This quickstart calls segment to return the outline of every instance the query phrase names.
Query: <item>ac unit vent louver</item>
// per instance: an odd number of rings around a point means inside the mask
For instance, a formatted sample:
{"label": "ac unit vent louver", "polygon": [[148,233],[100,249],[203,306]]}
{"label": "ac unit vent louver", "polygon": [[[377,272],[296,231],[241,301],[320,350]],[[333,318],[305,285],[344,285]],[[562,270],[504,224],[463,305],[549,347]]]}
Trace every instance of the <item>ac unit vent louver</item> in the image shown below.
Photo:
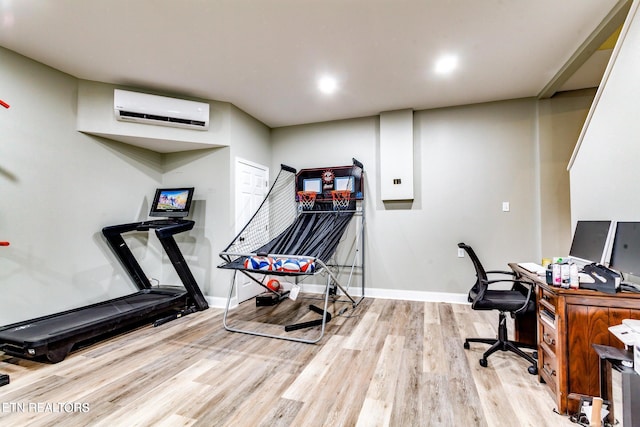
{"label": "ac unit vent louver", "polygon": [[208,130],[209,120],[209,104],[200,102],[160,96],[115,89],[114,94],[114,110],[117,120],[149,124],[204,130]]}

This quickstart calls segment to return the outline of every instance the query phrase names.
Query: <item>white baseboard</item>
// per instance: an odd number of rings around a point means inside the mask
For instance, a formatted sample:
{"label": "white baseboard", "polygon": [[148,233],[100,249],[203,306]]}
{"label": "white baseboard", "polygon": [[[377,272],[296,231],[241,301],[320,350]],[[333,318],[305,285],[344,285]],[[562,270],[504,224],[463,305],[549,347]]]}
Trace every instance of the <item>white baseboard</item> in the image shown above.
{"label": "white baseboard", "polygon": [[[423,291],[395,290],[391,289],[365,288],[365,297],[370,298],[432,302],[439,302],[459,304],[468,304],[467,294]],[[222,308],[226,307],[227,298],[219,297],[205,296],[206,300],[211,307]],[[303,292],[319,294],[323,294],[325,290],[325,285],[304,284],[302,287]],[[350,295],[357,297],[361,296],[361,288],[353,289],[349,290]],[[235,308],[238,304],[237,299],[233,298],[230,304],[230,308]]]}
{"label": "white baseboard", "polygon": [[[225,308],[227,303],[227,298],[221,297],[205,296],[205,298],[210,307],[217,308]],[[234,308],[238,306],[238,303],[237,298],[232,298],[231,302],[230,303],[230,308]]]}

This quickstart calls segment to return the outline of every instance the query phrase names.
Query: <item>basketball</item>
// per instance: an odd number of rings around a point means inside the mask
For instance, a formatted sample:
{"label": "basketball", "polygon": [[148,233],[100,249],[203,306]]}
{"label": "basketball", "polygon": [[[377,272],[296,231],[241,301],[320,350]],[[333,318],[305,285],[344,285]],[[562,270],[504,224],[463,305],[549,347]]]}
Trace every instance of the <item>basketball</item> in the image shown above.
{"label": "basketball", "polygon": [[252,259],[252,257],[247,257],[244,262],[244,268],[249,269],[257,269],[259,265],[255,264],[254,265],[254,261]]}
{"label": "basketball", "polygon": [[253,256],[246,259],[244,265],[247,269],[268,271],[272,270],[272,259],[268,257]]}
{"label": "basketball", "polygon": [[281,286],[278,280],[276,279],[270,279],[267,283],[267,288],[273,291],[279,291],[281,288]]}
{"label": "basketball", "polygon": [[270,271],[272,270],[272,265],[273,261],[271,258],[267,257],[260,257],[259,270]]}
{"label": "basketball", "polygon": [[303,259],[305,260],[299,260],[300,272],[309,273],[313,273],[315,270],[315,262],[307,259]]}
{"label": "basketball", "polygon": [[282,271],[282,267],[283,261],[281,258],[278,258],[274,260],[272,266],[272,271]]}
{"label": "basketball", "polygon": [[298,260],[296,259],[286,259],[282,264],[282,271],[287,272],[299,272],[300,270],[300,265]]}

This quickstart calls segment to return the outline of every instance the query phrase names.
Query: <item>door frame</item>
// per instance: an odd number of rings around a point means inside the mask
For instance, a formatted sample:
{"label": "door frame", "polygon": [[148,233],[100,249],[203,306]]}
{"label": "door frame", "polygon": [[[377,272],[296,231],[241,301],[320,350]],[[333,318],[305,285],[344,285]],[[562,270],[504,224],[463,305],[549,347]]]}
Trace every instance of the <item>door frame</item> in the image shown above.
{"label": "door frame", "polygon": [[[246,221],[239,222],[240,212],[243,208],[241,205],[241,190],[240,181],[241,183],[240,171],[243,170],[241,164],[263,171],[266,182],[263,195],[265,197],[269,190],[270,178],[270,171],[268,166],[236,156],[234,165],[235,171],[235,177],[234,202],[235,206],[234,211],[234,216],[235,236],[239,233],[246,224]],[[243,274],[235,274],[235,280],[236,294],[235,296],[238,303],[245,301],[262,292],[263,290],[260,286],[254,283]],[[253,287],[248,288],[242,285],[246,282],[253,283]],[[256,211],[252,210],[252,215]],[[251,292],[242,292],[248,290]],[[254,207],[257,209],[259,205]]]}

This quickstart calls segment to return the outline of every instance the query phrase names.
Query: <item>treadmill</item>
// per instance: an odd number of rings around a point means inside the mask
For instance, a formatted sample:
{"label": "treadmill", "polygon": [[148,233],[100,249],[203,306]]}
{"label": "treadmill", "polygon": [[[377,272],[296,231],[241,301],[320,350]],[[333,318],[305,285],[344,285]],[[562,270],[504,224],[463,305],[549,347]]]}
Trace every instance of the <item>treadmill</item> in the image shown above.
{"label": "treadmill", "polygon": [[[156,326],[191,313],[207,309],[208,305],[189,268],[173,236],[191,230],[195,222],[181,218],[187,214],[194,188],[181,189],[157,189],[150,216],[166,215],[170,218],[116,225],[103,228],[102,232],[108,243],[139,290],[129,295],[90,305],[5,326],[0,328],[0,349],[10,355],[33,359],[45,359],[52,363],[57,363],[63,360],[74,347],[92,342],[137,326],[152,323]],[[153,286],[123,238],[123,233],[151,231],[155,233],[184,286]],[[173,211],[159,203],[159,193],[173,194],[177,191],[184,191],[189,194],[189,204],[182,203],[172,218]]]}

